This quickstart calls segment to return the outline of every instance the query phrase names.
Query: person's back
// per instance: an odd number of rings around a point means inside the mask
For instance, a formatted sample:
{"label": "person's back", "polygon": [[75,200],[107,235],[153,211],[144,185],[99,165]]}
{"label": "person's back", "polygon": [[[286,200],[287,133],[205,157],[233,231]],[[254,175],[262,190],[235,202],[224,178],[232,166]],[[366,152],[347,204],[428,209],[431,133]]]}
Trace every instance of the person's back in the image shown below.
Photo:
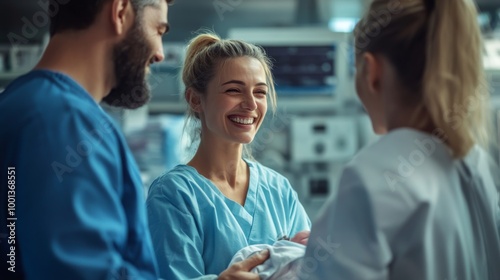
{"label": "person's back", "polygon": [[[410,129],[398,129],[391,132],[360,152],[347,166],[339,185],[342,199],[331,203],[323,212],[330,213],[329,220],[317,220],[318,224],[324,225],[321,230],[330,233],[331,242],[337,239],[335,233],[341,234],[339,246],[333,249],[328,270],[336,271],[334,275],[342,275],[342,279],[495,279],[500,276],[500,266],[485,265],[500,260],[500,241],[496,229],[500,224],[498,191],[489,168],[494,168],[485,152],[480,147],[475,146],[463,160],[454,159],[445,145],[436,137]],[[364,269],[350,270],[351,265],[359,265],[361,252]],[[349,237],[340,227],[357,229],[349,231]],[[311,238],[310,246],[321,244]],[[365,217],[359,213],[372,213]],[[307,271],[305,266],[301,272]]]}
{"label": "person's back", "polygon": [[340,179],[338,190],[329,200],[313,226],[300,275],[301,279],[437,279],[500,279],[500,214],[498,182],[492,177],[498,174],[498,168],[490,164],[487,154],[481,147],[488,147],[489,94],[487,90],[482,59],[482,37],[477,21],[477,12],[473,0],[415,0],[405,1],[373,0],[368,11],[357,25],[354,32],[356,52],[356,90],[377,134],[388,134],[361,150],[346,167]]}

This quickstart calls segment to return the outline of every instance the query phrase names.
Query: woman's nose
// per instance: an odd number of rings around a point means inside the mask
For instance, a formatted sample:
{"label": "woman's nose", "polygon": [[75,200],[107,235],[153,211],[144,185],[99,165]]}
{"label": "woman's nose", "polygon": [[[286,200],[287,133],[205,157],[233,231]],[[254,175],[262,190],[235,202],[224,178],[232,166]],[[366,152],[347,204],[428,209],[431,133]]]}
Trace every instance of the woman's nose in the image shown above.
{"label": "woman's nose", "polygon": [[256,101],[254,95],[252,94],[248,94],[244,99],[242,102],[242,107],[248,110],[252,111],[256,109],[257,107]]}

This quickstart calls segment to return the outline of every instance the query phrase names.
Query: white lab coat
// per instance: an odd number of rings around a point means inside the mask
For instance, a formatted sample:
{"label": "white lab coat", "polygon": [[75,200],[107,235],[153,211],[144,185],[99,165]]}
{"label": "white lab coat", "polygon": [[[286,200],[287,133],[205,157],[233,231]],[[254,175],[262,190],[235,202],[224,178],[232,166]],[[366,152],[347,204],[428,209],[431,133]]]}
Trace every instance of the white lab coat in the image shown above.
{"label": "white lab coat", "polygon": [[436,138],[424,133],[409,129],[397,129],[361,151],[346,167],[341,178],[338,191],[328,200],[318,218],[314,223],[304,259],[298,275],[303,279],[340,280],[385,279],[421,280],[425,279],[448,280],[500,280],[500,216],[498,182],[492,177],[500,172],[499,168],[493,169],[486,153],[476,145],[463,160],[454,160],[450,155],[449,149]]}

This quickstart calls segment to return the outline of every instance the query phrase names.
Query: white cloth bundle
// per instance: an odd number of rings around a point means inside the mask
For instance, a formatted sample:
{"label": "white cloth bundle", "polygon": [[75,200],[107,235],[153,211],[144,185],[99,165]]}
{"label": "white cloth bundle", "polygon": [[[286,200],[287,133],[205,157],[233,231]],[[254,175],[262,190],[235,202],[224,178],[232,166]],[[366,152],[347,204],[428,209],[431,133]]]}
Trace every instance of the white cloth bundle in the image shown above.
{"label": "white cloth bundle", "polygon": [[306,246],[301,244],[285,240],[276,241],[273,245],[264,244],[250,245],[239,250],[233,257],[229,266],[237,262],[247,259],[252,255],[266,249],[270,250],[270,257],[262,264],[254,268],[251,272],[257,273],[262,280],[266,280],[285,279],[289,280],[298,279],[297,274],[300,264],[300,262],[305,253]]}

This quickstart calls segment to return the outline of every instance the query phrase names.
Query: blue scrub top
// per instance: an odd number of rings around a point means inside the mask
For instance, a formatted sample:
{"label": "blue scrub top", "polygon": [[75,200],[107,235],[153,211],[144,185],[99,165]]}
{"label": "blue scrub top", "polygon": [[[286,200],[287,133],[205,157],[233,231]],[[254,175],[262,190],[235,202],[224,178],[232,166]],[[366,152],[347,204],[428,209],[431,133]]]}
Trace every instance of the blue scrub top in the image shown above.
{"label": "blue scrub top", "polygon": [[257,163],[247,161],[250,171],[249,187],[246,200],[243,206],[225,197],[211,181],[201,175],[192,166],[180,165],[157,179],[152,184],[147,200],[148,218],[161,277],[169,280],[198,278],[204,275],[217,275],[227,268],[234,254],[243,247],[256,244],[272,244],[281,236],[294,236],[297,232],[310,229],[310,221],[295,192],[286,178],[276,172]]}
{"label": "blue scrub top", "polygon": [[[15,217],[15,245],[1,241],[2,260],[10,250],[10,246],[15,246],[15,274],[4,267],[2,274],[14,277],[24,272],[27,279],[157,279],[156,264],[147,226],[142,185],[138,169],[122,135],[113,124],[109,117],[82,87],[69,77],[60,73],[42,70],[35,70],[12,82],[0,96],[0,133],[1,183],[1,203],[0,218],[3,224],[9,218]],[[15,183],[14,192],[9,193],[7,175],[9,167],[15,167]],[[13,212],[7,212],[8,194],[15,197],[15,208]],[[10,234],[9,228],[2,226],[0,234]]]}

